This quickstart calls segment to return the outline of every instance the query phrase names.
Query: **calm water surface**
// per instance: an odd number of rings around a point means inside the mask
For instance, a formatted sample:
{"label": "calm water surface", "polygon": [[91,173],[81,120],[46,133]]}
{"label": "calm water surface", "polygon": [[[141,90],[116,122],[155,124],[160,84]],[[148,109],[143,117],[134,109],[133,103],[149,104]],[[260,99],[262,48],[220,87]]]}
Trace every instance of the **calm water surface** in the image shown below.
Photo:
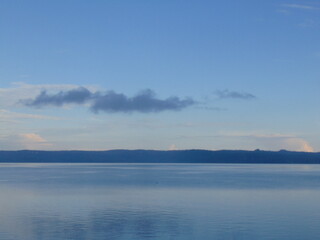
{"label": "calm water surface", "polygon": [[283,239],[318,239],[320,232],[320,165],[272,165],[176,164],[0,164],[0,239],[11,240],[33,240],[88,239],[92,240],[109,239],[133,240],[148,239],[173,239],[177,240],[200,239],[242,239],[246,240]]}

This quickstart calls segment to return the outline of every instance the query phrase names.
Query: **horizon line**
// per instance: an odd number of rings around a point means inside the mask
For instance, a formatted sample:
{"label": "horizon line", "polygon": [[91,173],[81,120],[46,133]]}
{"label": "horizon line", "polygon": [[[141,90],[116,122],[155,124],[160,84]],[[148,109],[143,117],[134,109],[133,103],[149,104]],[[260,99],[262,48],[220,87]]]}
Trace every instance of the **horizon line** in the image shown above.
{"label": "horizon line", "polygon": [[320,153],[320,152],[313,152],[294,150],[281,149],[279,150],[268,150],[260,149],[258,148],[254,150],[236,149],[221,149],[217,150],[203,149],[198,148],[180,149],[169,149],[165,150],[155,149],[143,149],[139,148],[135,149],[129,149],[118,148],[114,149],[91,149],[93,150],[87,149],[79,149],[59,150],[49,150],[33,149],[29,149],[9,150],[0,150],[0,152],[11,152],[28,151],[49,152],[70,152],[74,151],[81,152],[97,152],[118,151],[153,151],[164,152],[185,151],[208,151],[212,152],[225,151],[235,151],[254,152],[260,152],[258,151],[265,152],[284,152],[305,153]]}

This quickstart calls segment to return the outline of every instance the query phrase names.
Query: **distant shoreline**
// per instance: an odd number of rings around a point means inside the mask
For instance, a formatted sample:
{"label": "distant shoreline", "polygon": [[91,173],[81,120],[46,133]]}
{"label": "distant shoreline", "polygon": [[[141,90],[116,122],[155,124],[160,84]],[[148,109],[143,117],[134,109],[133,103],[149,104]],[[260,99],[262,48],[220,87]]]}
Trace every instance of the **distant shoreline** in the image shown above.
{"label": "distant shoreline", "polygon": [[276,164],[320,164],[320,153],[306,152],[295,152],[282,150],[280,151],[267,151],[257,150],[253,151],[237,150],[219,150],[215,151],[205,150],[173,150],[169,151],[153,150],[118,150],[96,151],[49,151],[27,150],[21,150],[19,151],[0,151],[0,163],[225,163]]}

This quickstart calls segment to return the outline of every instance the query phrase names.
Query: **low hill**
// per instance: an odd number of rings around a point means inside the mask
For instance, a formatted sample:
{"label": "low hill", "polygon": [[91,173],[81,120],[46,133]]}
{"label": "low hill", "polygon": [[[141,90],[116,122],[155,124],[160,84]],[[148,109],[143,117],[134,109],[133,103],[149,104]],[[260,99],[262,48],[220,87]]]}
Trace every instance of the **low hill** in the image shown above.
{"label": "low hill", "polygon": [[213,151],[205,150],[184,150],[168,151],[146,150],[120,150],[98,151],[44,151],[22,150],[20,151],[0,151],[0,162],[19,163],[89,163],[261,163],[276,163],[305,164],[316,164],[320,163],[320,153],[293,152],[282,150],[278,152],[270,151],[262,151],[258,150],[254,151],[228,150]]}

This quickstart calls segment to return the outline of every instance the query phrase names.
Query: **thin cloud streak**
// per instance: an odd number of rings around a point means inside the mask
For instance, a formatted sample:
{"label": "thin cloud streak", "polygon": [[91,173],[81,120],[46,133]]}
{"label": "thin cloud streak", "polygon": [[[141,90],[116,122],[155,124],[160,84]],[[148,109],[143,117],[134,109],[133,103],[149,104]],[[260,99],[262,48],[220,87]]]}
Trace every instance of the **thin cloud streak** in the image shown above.
{"label": "thin cloud streak", "polygon": [[282,6],[289,8],[301,9],[306,10],[320,10],[320,8],[308,5],[296,4],[283,4]]}
{"label": "thin cloud streak", "polygon": [[231,91],[227,90],[216,90],[214,94],[220,99],[236,99],[251,100],[256,99],[256,96],[250,93],[243,92]]}
{"label": "thin cloud streak", "polygon": [[30,114],[14,112],[3,109],[0,109],[0,120],[7,119],[7,120],[24,119],[35,119],[52,120],[61,120],[60,118],[56,117],[42,115]]}
{"label": "thin cloud streak", "polygon": [[113,91],[109,91],[105,93],[99,92],[92,92],[83,87],[76,88],[66,91],[61,91],[56,94],[49,94],[44,89],[38,96],[33,99],[20,100],[19,102],[26,106],[38,108],[48,106],[55,106],[59,107],[68,104],[75,104],[82,105],[86,103],[89,103],[91,111],[95,113],[104,112],[112,113],[121,112],[127,113],[134,112],[140,112],[145,113],[167,111],[165,110],[178,111],[197,103],[191,98],[181,99],[175,96],[164,99],[158,99],[153,91],[149,89],[141,92],[133,97],[129,97],[121,93],[117,93]]}

